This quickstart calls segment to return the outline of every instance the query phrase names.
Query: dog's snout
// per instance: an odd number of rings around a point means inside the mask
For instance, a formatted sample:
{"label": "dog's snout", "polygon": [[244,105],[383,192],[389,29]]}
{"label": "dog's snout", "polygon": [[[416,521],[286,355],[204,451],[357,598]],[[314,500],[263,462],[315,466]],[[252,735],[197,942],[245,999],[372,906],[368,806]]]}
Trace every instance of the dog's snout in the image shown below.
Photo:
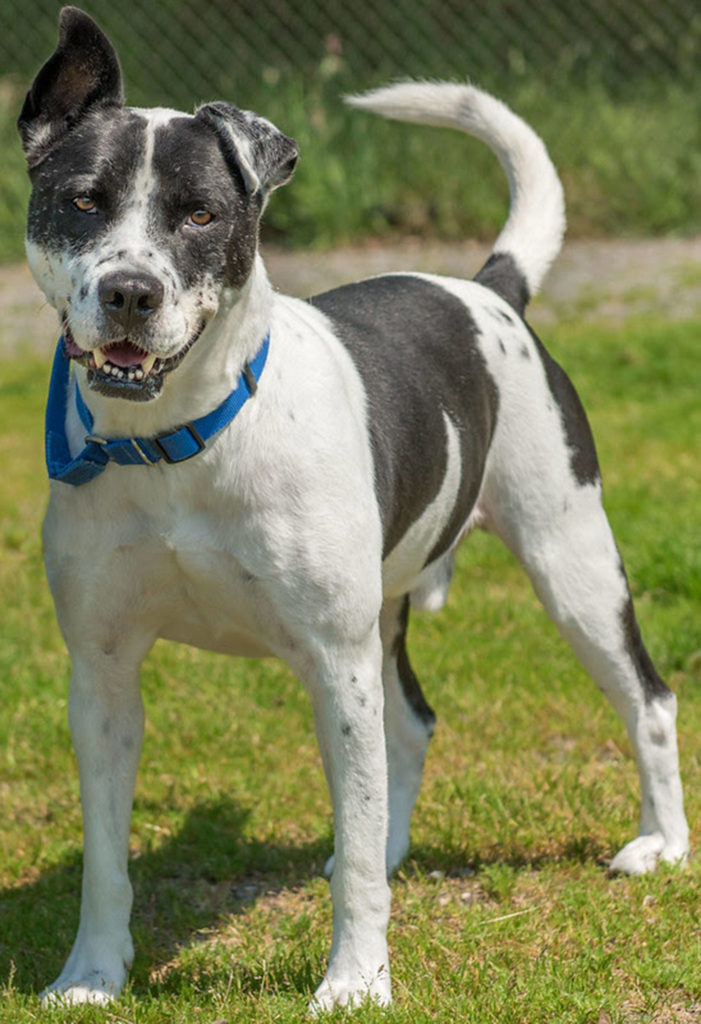
{"label": "dog's snout", "polygon": [[116,271],[105,276],[99,285],[99,300],[104,311],[110,319],[117,322],[127,330],[139,325],[162,306],[164,294],[163,284],[154,276],[145,272]]}

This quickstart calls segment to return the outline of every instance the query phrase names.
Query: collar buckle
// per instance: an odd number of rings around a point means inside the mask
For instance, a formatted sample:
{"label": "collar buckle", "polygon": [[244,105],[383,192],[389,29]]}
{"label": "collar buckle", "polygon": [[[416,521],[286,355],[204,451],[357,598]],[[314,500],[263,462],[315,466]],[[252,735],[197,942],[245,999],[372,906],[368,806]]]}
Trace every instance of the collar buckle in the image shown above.
{"label": "collar buckle", "polygon": [[[206,446],[206,442],[192,423],[187,423],[174,431],[166,431],[152,438],[151,441],[163,458],[168,464],[178,464],[189,460],[205,450]],[[196,447],[191,451],[181,456],[179,455],[174,456],[167,448],[165,441],[178,435],[182,436],[182,431],[187,431]]]}

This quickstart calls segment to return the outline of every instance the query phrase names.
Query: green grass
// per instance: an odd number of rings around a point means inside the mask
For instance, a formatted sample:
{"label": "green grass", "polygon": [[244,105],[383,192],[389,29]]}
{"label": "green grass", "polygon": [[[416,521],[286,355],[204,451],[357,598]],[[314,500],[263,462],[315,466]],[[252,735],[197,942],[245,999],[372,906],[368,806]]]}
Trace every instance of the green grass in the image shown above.
{"label": "green grass", "polygon": [[[327,884],[319,875],[331,847],[330,810],[305,693],[282,665],[227,659],[160,642],[144,664],[143,683],[148,721],[131,834],[136,959],[128,990],[114,1008],[40,1012],[35,993],[60,970],[76,929],[80,879],[80,821],[77,780],[66,720],[67,661],[43,577],[39,533],[46,492],[42,460],[42,411],[48,367],[30,358],[0,362],[0,444],[4,480],[0,493],[0,690],[3,712],[0,722],[0,920],[0,1022],[264,1022],[298,1022],[323,969],[332,926]],[[396,1002],[386,1015],[366,1006],[357,1021],[546,1024],[692,1024],[701,1004],[699,864],[643,879],[609,878],[604,862],[636,832],[637,780],[624,731],[545,618],[518,566],[493,538],[477,534],[464,545],[449,604],[441,615],[415,618],[411,635],[412,659],[440,719],[415,817],[411,855],[394,881],[390,942]],[[698,738],[701,729],[698,526],[699,492],[693,454],[701,428],[692,374],[701,340],[701,326],[630,323],[614,329],[573,322],[544,339],[573,377],[591,414],[604,472],[607,507],[629,572],[644,635],[659,668],[678,694],[681,761],[695,846],[701,842],[701,772]]]}
{"label": "green grass", "polygon": [[[250,85],[237,96],[237,103],[265,114],[300,143],[301,157],[293,182],[276,194],[266,212],[265,229],[268,237],[289,245],[324,247],[376,235],[437,235],[444,238],[493,237],[506,219],[507,191],[503,170],[484,145],[452,131],[391,123],[345,108],[340,97],[358,85],[341,75],[329,78],[284,77],[273,85]],[[673,81],[638,81],[626,92],[614,96],[599,84],[551,84],[516,77],[483,84],[512,105],[543,137],[565,184],[570,235],[609,234],[692,233],[700,229],[696,184],[701,176],[701,148],[698,144],[698,110],[694,89]],[[0,79],[0,146],[4,155],[0,172],[0,262],[21,258],[28,185],[15,124],[24,88],[16,79]]]}

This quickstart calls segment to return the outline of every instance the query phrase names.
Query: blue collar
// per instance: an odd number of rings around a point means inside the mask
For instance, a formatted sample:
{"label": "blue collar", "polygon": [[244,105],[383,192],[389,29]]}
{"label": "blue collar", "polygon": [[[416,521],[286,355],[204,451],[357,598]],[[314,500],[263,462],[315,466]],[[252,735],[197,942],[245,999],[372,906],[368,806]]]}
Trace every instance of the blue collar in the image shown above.
{"label": "blue collar", "polygon": [[245,366],[232,393],[210,413],[171,431],[165,431],[153,437],[100,438],[92,434],[93,418],[76,385],[75,396],[77,411],[87,432],[85,447],[75,458],[71,457],[65,429],[70,371],[70,362],[64,352],[63,337],[59,340],[53,365],[46,411],[45,450],[49,477],[76,486],[86,483],[104,471],[109,462],[125,465],[152,466],[162,461],[169,464],[181,463],[205,450],[208,441],[232,421],[245,403],[255,392],[267,359],[270,337],[268,332],[255,358]]}

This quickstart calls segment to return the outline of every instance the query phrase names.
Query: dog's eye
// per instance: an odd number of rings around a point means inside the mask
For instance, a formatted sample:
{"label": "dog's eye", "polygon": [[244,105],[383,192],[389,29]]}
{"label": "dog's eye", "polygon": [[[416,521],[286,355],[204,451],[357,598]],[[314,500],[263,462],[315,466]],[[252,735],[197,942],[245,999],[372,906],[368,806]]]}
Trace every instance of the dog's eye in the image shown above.
{"label": "dog's eye", "polygon": [[198,227],[204,227],[211,223],[215,216],[209,211],[203,208],[198,208],[189,215],[188,222]]}
{"label": "dog's eye", "polygon": [[87,195],[81,195],[83,196],[78,196],[73,199],[73,205],[80,211],[84,213],[93,213],[97,211],[97,204],[94,199]]}

